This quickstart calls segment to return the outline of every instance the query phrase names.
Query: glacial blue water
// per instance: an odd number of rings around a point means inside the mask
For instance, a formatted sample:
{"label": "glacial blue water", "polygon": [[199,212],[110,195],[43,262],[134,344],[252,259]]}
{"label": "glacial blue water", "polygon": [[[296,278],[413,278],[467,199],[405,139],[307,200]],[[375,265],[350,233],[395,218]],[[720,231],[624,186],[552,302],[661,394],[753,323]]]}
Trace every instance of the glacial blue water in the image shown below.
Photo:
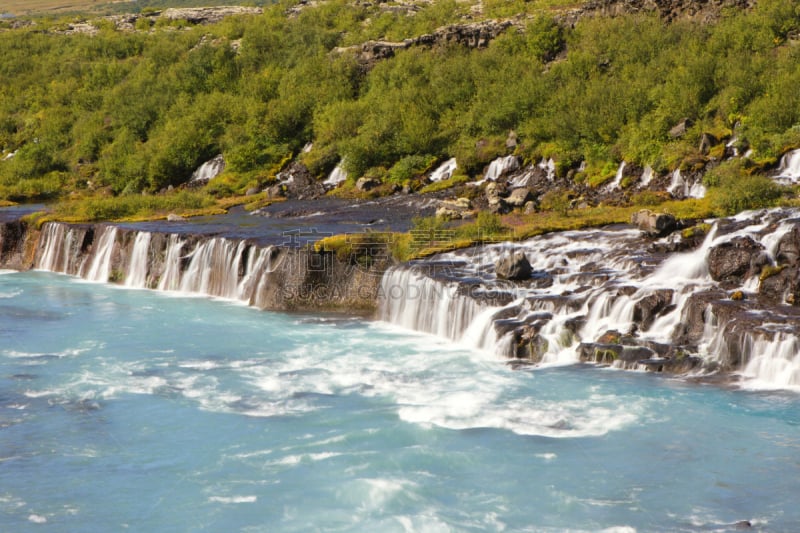
{"label": "glacial blue water", "polygon": [[687,383],[650,375],[581,366],[515,371],[493,357],[440,340],[361,320],[267,313],[226,302],[110,287],[46,273],[0,274],[0,531],[106,532],[113,531],[726,531],[742,519],[765,531],[800,531],[800,396],[795,393],[755,393]]}

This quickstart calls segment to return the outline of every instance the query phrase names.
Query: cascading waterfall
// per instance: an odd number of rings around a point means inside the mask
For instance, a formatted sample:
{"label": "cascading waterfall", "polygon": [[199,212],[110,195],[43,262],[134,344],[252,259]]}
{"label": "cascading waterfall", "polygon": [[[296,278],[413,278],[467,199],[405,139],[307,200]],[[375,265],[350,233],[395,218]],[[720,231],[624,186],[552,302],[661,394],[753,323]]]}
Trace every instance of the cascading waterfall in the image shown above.
{"label": "cascading waterfall", "polygon": [[239,269],[243,252],[246,246],[244,241],[235,242],[220,238],[215,238],[204,242],[199,243],[191,255],[191,261],[181,280],[180,291],[187,293],[195,293],[233,299],[239,299],[238,289]]}
{"label": "cascading waterfall", "polygon": [[800,149],[787,152],[781,159],[779,168],[775,179],[779,181],[793,184],[800,181]]}
{"label": "cascading waterfall", "polygon": [[[475,298],[458,293],[458,284],[454,282],[445,282],[433,279],[417,272],[412,268],[398,267],[386,271],[381,282],[381,299],[380,318],[386,321],[410,329],[430,333],[459,342],[463,339],[474,347],[484,347],[486,332],[481,326],[472,324],[478,316],[482,317],[481,323],[488,329],[492,326],[491,316],[484,312],[496,310],[480,304]],[[471,326],[475,328],[466,336],[467,331]]]}
{"label": "cascading waterfall", "polygon": [[146,287],[149,262],[148,254],[152,235],[148,232],[139,232],[136,237],[132,251],[129,267],[125,280],[125,285],[129,287]]}
{"label": "cascading waterfall", "polygon": [[117,227],[113,226],[106,226],[102,228],[100,237],[97,243],[97,248],[94,252],[91,264],[87,273],[83,277],[89,281],[108,282],[111,271],[111,258],[116,241],[117,231]]}
{"label": "cascading waterfall", "polygon": [[[382,281],[381,319],[409,329],[431,333],[503,355],[514,355],[514,327],[534,323],[539,362],[543,364],[562,364],[579,362],[581,342],[595,343],[609,331],[622,335],[632,332],[645,344],[672,346],[685,330],[692,297],[699,292],[714,290],[717,285],[709,273],[709,250],[735,237],[749,236],[761,244],[770,258],[774,258],[782,238],[795,226],[786,214],[744,213],[732,220],[734,231],[721,232],[719,223],[713,223],[701,245],[689,252],[674,253],[650,266],[634,258],[648,254],[648,241],[637,236],[639,232],[595,230],[558,233],[535,238],[517,245],[499,244],[437,256],[434,263],[398,267],[387,272]],[[697,354],[711,364],[737,361],[748,382],[782,388],[800,386],[800,342],[795,334],[773,332],[769,327],[748,334],[741,343],[741,333],[730,329],[736,323],[720,320],[710,303],[702,314],[703,323],[696,344]],[[496,283],[491,266],[496,259],[515,249],[523,249],[535,273],[552,273],[552,282],[542,286],[523,284],[511,286]],[[489,306],[486,299],[467,290],[479,286],[484,291],[510,291],[504,307]],[[429,276],[429,270],[448,260],[459,265],[459,276]],[[656,300],[660,303],[647,322],[641,322],[643,302]],[[758,289],[758,275],[745,281],[741,290]],[[619,365],[624,368],[637,368],[635,361]],[[650,350],[654,362],[662,360],[656,351]],[[649,353],[646,348],[635,353]]]}
{"label": "cascading waterfall", "polygon": [[457,161],[455,158],[451,158],[443,163],[434,170],[428,177],[429,181],[434,182],[444,181],[445,180],[450,179],[457,168]]}
{"label": "cascading waterfall", "polygon": [[624,175],[624,170],[627,164],[623,160],[618,168],[614,179],[607,188],[608,191],[619,189],[621,185]]}
{"label": "cascading waterfall", "polygon": [[[186,253],[188,237],[172,233],[165,239],[155,239],[151,232],[137,230],[131,244],[127,267],[123,261],[120,268],[124,270],[124,285],[133,288],[150,288],[153,284],[157,290],[218,297],[241,301],[249,305],[264,307],[266,303],[264,294],[270,282],[270,274],[276,269],[274,246],[260,247],[243,241],[216,237],[197,241],[192,252]],[[88,280],[102,282],[109,281],[112,274],[112,265],[123,251],[125,240],[116,226],[100,226],[94,229],[80,229],[59,223],[48,223],[42,230],[40,246],[35,262],[36,269],[76,275]],[[76,246],[82,238],[91,246]]]}
{"label": "cascading waterfall", "polygon": [[776,333],[773,339],[762,338],[752,341],[751,356],[742,373],[746,377],[753,380],[747,385],[754,388],[800,388],[800,343],[796,336],[782,333]]}
{"label": "cascading waterfall", "polygon": [[36,269],[59,272],[66,272],[64,267],[68,255],[64,253],[65,247],[66,249],[64,236],[67,226],[56,223],[46,223],[42,231],[42,240],[44,244],[44,249],[43,253],[39,255],[35,264]]}

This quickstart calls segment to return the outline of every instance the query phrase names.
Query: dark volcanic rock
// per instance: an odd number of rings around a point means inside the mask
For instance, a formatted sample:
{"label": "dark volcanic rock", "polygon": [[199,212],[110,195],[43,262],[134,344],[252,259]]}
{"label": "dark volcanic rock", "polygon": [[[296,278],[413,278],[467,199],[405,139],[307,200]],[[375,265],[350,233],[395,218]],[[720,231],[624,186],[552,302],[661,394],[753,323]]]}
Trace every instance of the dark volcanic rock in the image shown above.
{"label": "dark volcanic rock", "polygon": [[[280,182],[280,186],[283,194],[288,198],[305,199],[310,199],[317,198],[325,194],[325,189],[323,184],[314,177],[302,163],[294,162],[289,165],[276,176]],[[273,194],[278,192],[271,188]]]}
{"label": "dark volcanic rock", "polygon": [[670,309],[674,292],[672,289],[659,289],[641,299],[635,303],[633,319],[643,330],[647,330],[658,316],[664,312]]}
{"label": "dark volcanic rock", "polygon": [[791,266],[797,266],[800,261],[800,226],[794,226],[791,230],[784,235],[780,240],[776,252],[776,261],[780,264],[787,264]]}
{"label": "dark volcanic rock", "polygon": [[764,247],[749,237],[736,237],[727,242],[718,245],[711,248],[708,258],[708,266],[711,277],[716,281],[740,284],[747,278],[760,272],[762,267],[768,264],[768,258],[763,255]]}
{"label": "dark volcanic rock", "polygon": [[530,279],[532,272],[532,267],[525,255],[520,249],[506,254],[497,260],[495,264],[495,270],[497,278],[516,281]]}

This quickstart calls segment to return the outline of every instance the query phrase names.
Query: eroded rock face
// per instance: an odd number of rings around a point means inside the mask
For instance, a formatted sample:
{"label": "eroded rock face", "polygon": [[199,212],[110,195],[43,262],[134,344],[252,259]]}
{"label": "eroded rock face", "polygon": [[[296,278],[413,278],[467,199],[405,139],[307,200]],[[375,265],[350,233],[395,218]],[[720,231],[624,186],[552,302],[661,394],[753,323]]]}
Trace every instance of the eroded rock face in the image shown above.
{"label": "eroded rock face", "polygon": [[498,278],[509,280],[518,281],[530,279],[532,272],[532,266],[525,256],[524,252],[518,250],[511,253],[507,253],[495,262],[495,272]]}
{"label": "eroded rock face", "polygon": [[750,237],[737,237],[713,247],[709,252],[708,261],[709,273],[714,281],[740,284],[747,278],[760,273],[763,266],[769,264],[769,258],[763,253],[765,248]]}

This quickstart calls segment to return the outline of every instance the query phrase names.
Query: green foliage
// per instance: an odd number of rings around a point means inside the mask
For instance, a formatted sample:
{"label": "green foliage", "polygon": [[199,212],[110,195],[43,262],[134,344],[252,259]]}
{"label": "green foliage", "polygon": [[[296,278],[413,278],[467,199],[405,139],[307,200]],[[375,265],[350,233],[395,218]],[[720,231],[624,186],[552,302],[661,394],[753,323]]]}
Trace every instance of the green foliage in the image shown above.
{"label": "green foliage", "polygon": [[540,200],[541,209],[553,211],[563,216],[567,216],[571,207],[571,199],[568,191],[556,189],[552,189],[543,194]]}
{"label": "green foliage", "polygon": [[[60,35],[43,30],[63,23],[43,21],[39,28],[4,29],[0,34],[0,152],[19,151],[14,158],[0,162],[0,198],[47,199],[89,186],[116,194],[158,191],[185,182],[200,163],[222,152],[228,164],[228,176],[208,187],[216,195],[238,194],[250,184],[268,181],[272,168],[311,141],[315,148],[299,157],[317,177],[325,175],[342,159],[352,179],[385,168],[387,181],[402,184],[428,171],[433,161],[455,155],[462,173],[477,176],[490,160],[513,151],[528,162],[551,156],[561,177],[584,161],[588,168],[579,178],[595,186],[612,177],[620,160],[661,170],[702,168],[718,151],[704,156],[697,151],[700,134],[709,131],[722,138],[732,134],[753,148],[755,169],[763,169],[800,142],[800,49],[790,39],[800,31],[800,12],[795,1],[761,0],[750,10],[729,10],[715,23],[683,18],[669,23],[649,14],[583,18],[570,28],[554,22],[551,9],[574,5],[567,0],[484,0],[484,18],[516,17],[517,24],[483,48],[471,49],[454,44],[411,47],[365,68],[353,53],[340,49],[372,39],[398,40],[428,34],[445,25],[461,22],[472,6],[455,0],[418,4],[414,16],[384,6],[335,0],[304,5],[297,15],[287,16],[288,2],[267,5],[261,17],[236,17],[201,27],[160,20],[155,29],[142,22],[138,32],[120,32],[104,22],[98,35]],[[776,192],[762,181],[758,192],[750,195],[737,183],[748,180],[743,170],[723,163],[706,178],[721,210],[773,202]],[[696,123],[679,139],[670,138],[668,131],[685,117]],[[566,214],[569,200],[552,193],[553,208]],[[167,0],[137,2],[137,9],[162,7]],[[518,145],[505,146],[513,129]],[[444,188],[466,178],[434,186]],[[642,204],[661,200],[640,198]]]}
{"label": "green foliage", "polygon": [[403,158],[393,165],[388,174],[389,180],[394,183],[401,183],[421,175],[428,171],[436,160],[436,156],[429,156],[411,155]]}
{"label": "green foliage", "polygon": [[718,187],[710,190],[709,193],[715,212],[721,216],[731,215],[744,210],[770,207],[774,206],[781,197],[786,192],[786,188],[779,185],[769,178],[761,176],[742,176],[737,179],[731,180],[723,183]]}
{"label": "green foliage", "polygon": [[214,205],[213,199],[203,194],[181,191],[173,194],[155,195],[134,195],[114,197],[93,197],[82,200],[60,204],[55,214],[56,218],[85,221],[118,220],[139,217],[151,216],[156,213],[177,212],[207,208]]}

